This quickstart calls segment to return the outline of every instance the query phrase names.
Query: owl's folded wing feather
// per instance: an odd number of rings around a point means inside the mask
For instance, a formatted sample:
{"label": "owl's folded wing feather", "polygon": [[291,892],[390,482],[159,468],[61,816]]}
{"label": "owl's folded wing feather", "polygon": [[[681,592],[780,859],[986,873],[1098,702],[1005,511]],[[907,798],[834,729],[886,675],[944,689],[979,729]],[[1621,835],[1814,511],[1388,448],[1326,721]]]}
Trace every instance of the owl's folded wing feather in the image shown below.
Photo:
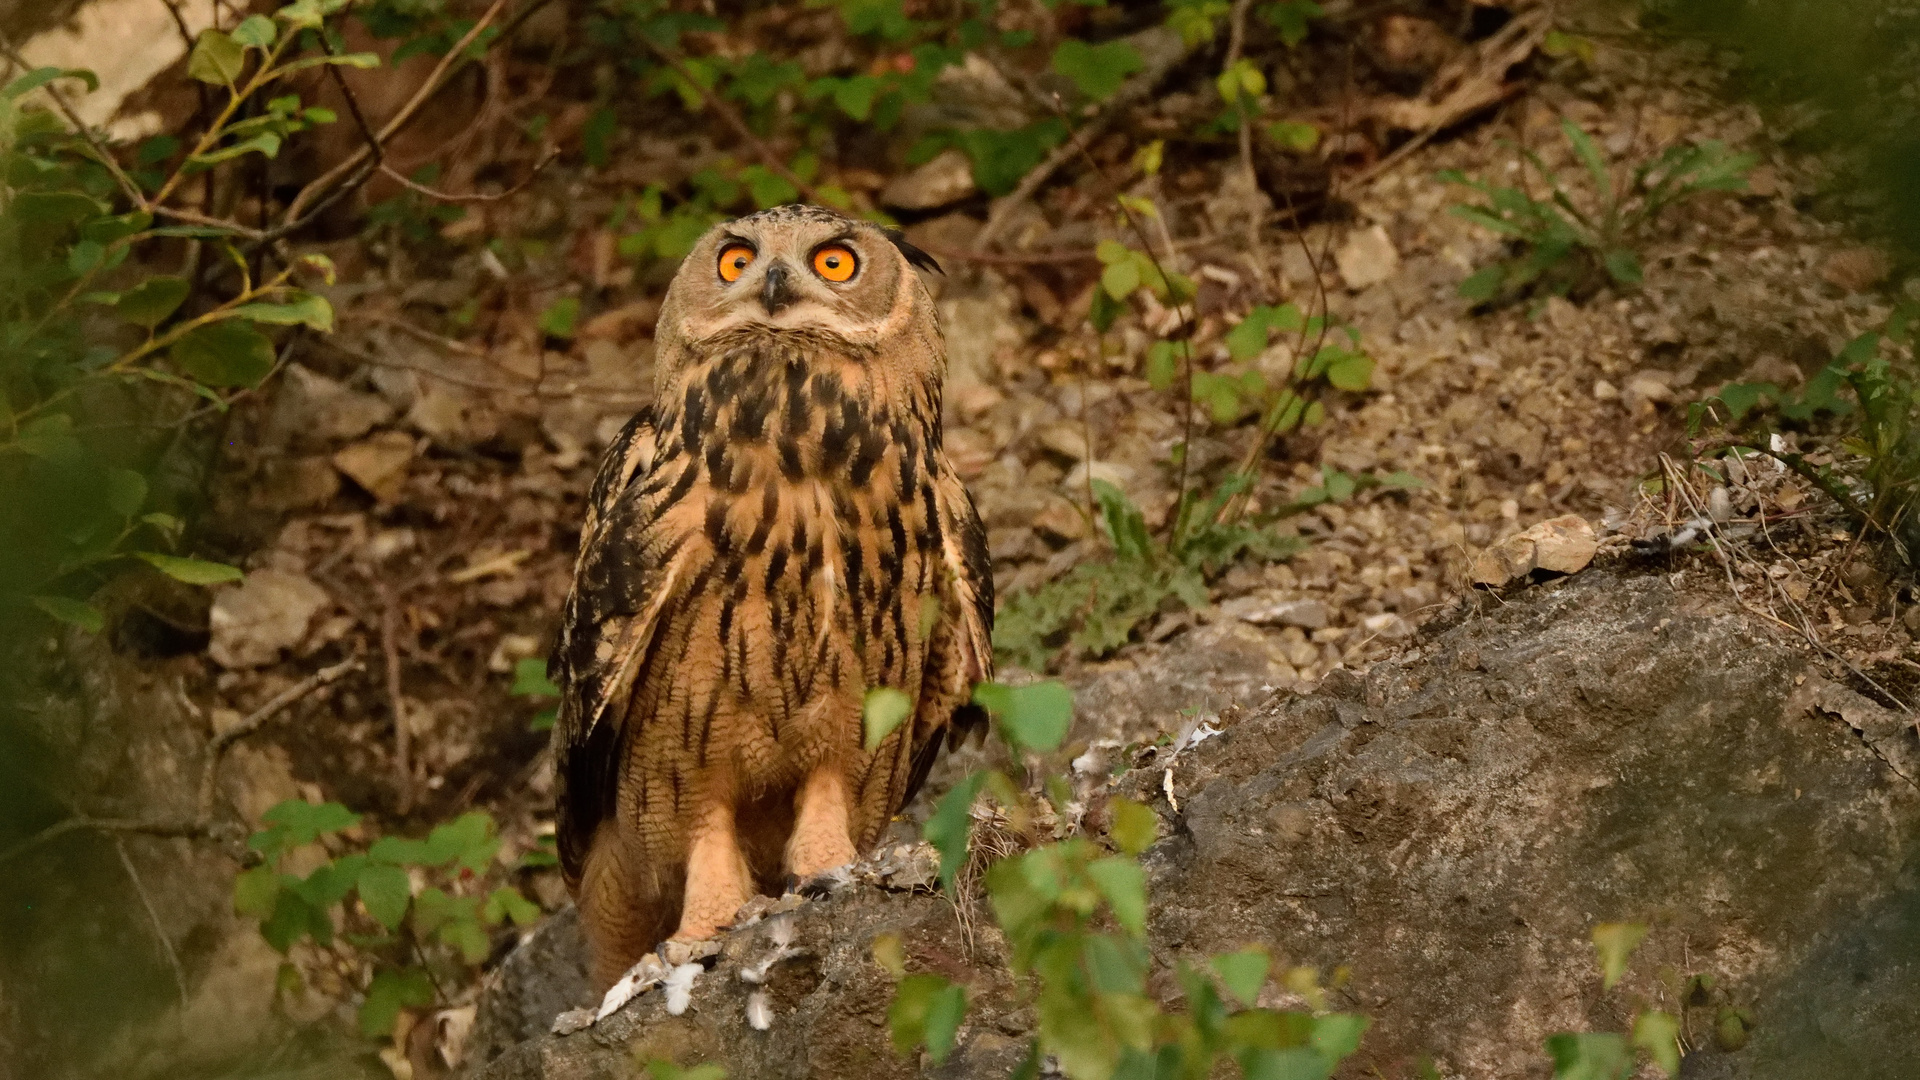
{"label": "owl's folded wing feather", "polygon": [[557,841],[564,872],[577,878],[596,827],[612,810],[623,731],[620,703],[631,685],[634,664],[643,653],[662,604],[669,595],[671,567],[658,558],[648,532],[656,501],[647,497],[648,482],[658,470],[656,428],[651,411],[643,410],[626,425],[607,451],[590,491],[573,583],[564,606],[560,638],[548,666],[549,678],[560,687],[562,697],[553,737],[558,797]]}
{"label": "owl's folded wing feather", "polygon": [[935,489],[945,586],[938,626],[934,634],[925,687],[911,733],[910,768],[902,804],[911,800],[926,778],[942,748],[954,748],[966,737],[983,729],[988,719],[983,709],[970,703],[972,686],[993,678],[992,630],[994,615],[994,585],[985,529],[962,482],[949,466],[942,469]]}

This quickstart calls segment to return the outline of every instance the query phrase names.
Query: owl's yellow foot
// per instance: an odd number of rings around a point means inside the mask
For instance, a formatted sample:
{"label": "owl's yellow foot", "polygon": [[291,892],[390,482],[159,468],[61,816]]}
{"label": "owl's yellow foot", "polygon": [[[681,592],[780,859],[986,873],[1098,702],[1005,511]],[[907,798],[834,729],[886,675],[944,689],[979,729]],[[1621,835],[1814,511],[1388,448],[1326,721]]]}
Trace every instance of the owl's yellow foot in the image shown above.
{"label": "owl's yellow foot", "polygon": [[679,927],[673,936],[675,940],[690,941],[711,938],[722,928],[732,924],[736,913],[753,895],[751,879],[745,859],[738,845],[731,806],[716,805],[704,815],[695,830],[689,852],[685,893]]}
{"label": "owl's yellow foot", "polygon": [[822,873],[855,862],[858,856],[850,835],[850,815],[846,778],[841,769],[831,763],[814,768],[797,793],[795,823],[785,851],[786,869],[795,877],[804,881]]}

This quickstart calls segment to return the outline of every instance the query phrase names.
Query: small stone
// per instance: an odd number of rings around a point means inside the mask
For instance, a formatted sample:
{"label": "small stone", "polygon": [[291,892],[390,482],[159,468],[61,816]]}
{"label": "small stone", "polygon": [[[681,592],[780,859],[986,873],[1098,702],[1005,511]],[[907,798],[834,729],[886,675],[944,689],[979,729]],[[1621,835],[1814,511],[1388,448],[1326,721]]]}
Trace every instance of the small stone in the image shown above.
{"label": "small stone", "polygon": [[1330,617],[1326,602],[1316,599],[1276,600],[1271,594],[1234,597],[1220,605],[1221,613],[1229,617],[1260,626],[1289,626],[1312,630],[1327,626]]}
{"label": "small stone", "polygon": [[915,211],[924,211],[942,208],[972,195],[976,188],[971,162],[965,154],[956,149],[948,149],[916,168],[895,178],[882,189],[879,199],[882,205],[891,208]]}
{"label": "small stone", "polygon": [[1592,394],[1595,399],[1603,401],[1614,400],[1620,397],[1620,390],[1607,380],[1601,379],[1595,382],[1592,389]]}
{"label": "small stone", "polygon": [[1370,634],[1391,640],[1399,640],[1412,634],[1412,626],[1399,615],[1389,612],[1385,612],[1363,618],[1362,627]]}
{"label": "small stone", "polygon": [[333,602],[325,590],[303,575],[275,569],[262,569],[249,574],[239,585],[216,592],[209,614],[209,656],[228,670],[259,667],[277,660],[282,652],[297,647],[306,636],[316,616]]}
{"label": "small stone", "polygon": [[1669,402],[1674,398],[1674,391],[1666,380],[1651,373],[1642,373],[1630,379],[1621,395],[1628,398],[1654,402]]}
{"label": "small stone", "polygon": [[315,456],[271,459],[264,464],[259,481],[250,494],[250,501],[258,508],[283,512],[321,505],[333,498],[340,488],[339,475],[325,456]]}
{"label": "small stone", "polygon": [[1042,426],[1035,433],[1035,437],[1043,449],[1062,458],[1077,462],[1087,458],[1087,431],[1084,425],[1076,421],[1060,420]]}
{"label": "small stone", "polygon": [[1835,252],[1824,261],[1820,271],[1821,277],[1829,283],[1853,293],[1864,293],[1884,281],[1891,272],[1891,263],[1887,255],[1875,248],[1859,247]]}
{"label": "small stone", "polygon": [[332,462],[336,468],[382,502],[392,502],[397,498],[404,484],[409,466],[414,455],[414,440],[403,432],[386,431],[344,448],[333,455]]}
{"label": "small stone", "polygon": [[1353,232],[1335,254],[1336,263],[1348,288],[1358,291],[1387,280],[1398,270],[1400,259],[1396,248],[1383,227],[1376,225]]}
{"label": "small stone", "polygon": [[1068,472],[1062,482],[1062,488],[1070,492],[1083,492],[1089,481],[1103,481],[1123,490],[1127,489],[1136,474],[1136,470],[1124,464],[1103,461],[1083,462],[1075,464]]}
{"label": "small stone", "polygon": [[262,442],[276,446],[295,444],[320,445],[334,441],[357,438],[390,419],[393,413],[393,407],[380,395],[352,390],[340,382],[293,362],[287,366],[283,384],[275,396],[274,406],[262,435]]}
{"label": "small stone", "polygon": [[1080,507],[1065,498],[1055,496],[1034,518],[1032,524],[1035,533],[1053,543],[1062,544],[1083,538],[1087,533],[1087,520]]}
{"label": "small stone", "polygon": [[1567,515],[1538,523],[1487,548],[1474,559],[1471,576],[1476,584],[1497,587],[1526,576],[1536,570],[1567,574],[1578,572],[1590,563],[1598,547],[1593,527],[1578,515]]}

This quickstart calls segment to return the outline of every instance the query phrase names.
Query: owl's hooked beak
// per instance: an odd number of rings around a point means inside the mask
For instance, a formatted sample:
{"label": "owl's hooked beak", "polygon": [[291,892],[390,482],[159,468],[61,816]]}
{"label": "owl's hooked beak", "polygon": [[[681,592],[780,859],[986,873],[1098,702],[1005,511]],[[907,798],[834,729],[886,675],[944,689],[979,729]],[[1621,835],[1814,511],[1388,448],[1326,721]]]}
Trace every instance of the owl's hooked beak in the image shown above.
{"label": "owl's hooked beak", "polygon": [[760,297],[763,307],[768,315],[773,315],[799,298],[789,282],[789,270],[783,263],[774,262],[764,273]]}

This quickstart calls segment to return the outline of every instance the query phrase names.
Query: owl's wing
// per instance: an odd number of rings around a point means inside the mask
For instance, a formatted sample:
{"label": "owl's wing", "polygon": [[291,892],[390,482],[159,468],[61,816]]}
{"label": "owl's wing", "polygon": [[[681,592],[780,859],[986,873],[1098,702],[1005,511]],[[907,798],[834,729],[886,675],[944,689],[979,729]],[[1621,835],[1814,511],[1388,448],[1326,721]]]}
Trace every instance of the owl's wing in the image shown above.
{"label": "owl's wing", "polygon": [[928,662],[922,705],[914,717],[908,781],[901,804],[911,800],[921,786],[943,747],[954,748],[966,737],[985,729],[986,712],[970,702],[973,685],[993,678],[994,587],[986,531],[970,497],[958,476],[943,460],[935,490],[945,587],[941,593],[942,606]]}
{"label": "owl's wing", "polygon": [[616,702],[630,689],[634,664],[644,651],[668,588],[664,579],[672,569],[663,564],[648,533],[655,500],[647,498],[649,477],[658,471],[656,426],[651,410],[643,410],[626,425],[608,449],[590,490],[573,582],[563,610],[560,638],[548,664],[548,677],[560,687],[562,698],[553,736],[558,802],[557,840],[564,873],[577,879],[596,825],[612,811],[623,730]]}

